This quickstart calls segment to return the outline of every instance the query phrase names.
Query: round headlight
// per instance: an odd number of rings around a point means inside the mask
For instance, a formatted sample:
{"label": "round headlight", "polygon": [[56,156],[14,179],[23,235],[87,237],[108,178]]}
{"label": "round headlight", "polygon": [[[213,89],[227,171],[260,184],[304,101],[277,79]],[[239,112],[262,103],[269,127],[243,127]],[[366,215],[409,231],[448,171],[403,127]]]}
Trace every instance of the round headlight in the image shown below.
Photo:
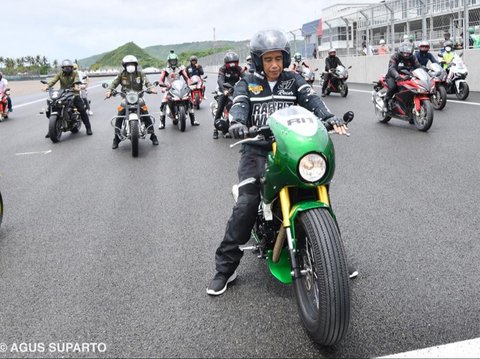
{"label": "round headlight", "polygon": [[138,94],[135,92],[129,92],[126,97],[127,102],[132,105],[137,103],[138,101]]}
{"label": "round headlight", "polygon": [[311,153],[306,155],[300,160],[299,165],[299,174],[302,180],[309,182],[316,182],[320,180],[324,175],[326,171],[326,162],[323,156],[319,154],[315,153]]}

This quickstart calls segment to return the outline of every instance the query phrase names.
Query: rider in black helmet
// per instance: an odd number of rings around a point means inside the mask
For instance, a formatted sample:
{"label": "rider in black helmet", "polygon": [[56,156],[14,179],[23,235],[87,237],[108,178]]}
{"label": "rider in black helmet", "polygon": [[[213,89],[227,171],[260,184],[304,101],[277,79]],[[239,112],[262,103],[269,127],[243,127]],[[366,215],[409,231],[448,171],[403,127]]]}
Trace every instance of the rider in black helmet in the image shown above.
{"label": "rider in black helmet", "polygon": [[385,97],[384,104],[384,111],[386,112],[390,106],[390,102],[394,95],[398,90],[396,82],[400,80],[401,78],[399,71],[405,69],[410,71],[422,67],[413,52],[413,44],[409,42],[404,42],[400,44],[400,45],[396,53],[391,56],[388,67],[388,71],[385,79],[388,85],[388,90]]}
{"label": "rider in black helmet", "polygon": [[[80,89],[81,81],[78,75],[77,71],[74,71],[74,65],[72,61],[68,59],[62,60],[61,67],[62,71],[57,74],[51,81],[49,81],[45,90],[46,92],[50,88],[54,86],[56,82],[60,81],[60,89],[72,89],[75,95],[73,102],[75,106],[79,112],[82,120],[85,126],[87,135],[92,135],[91,125],[89,119],[88,115],[84,107],[83,101],[80,96]],[[49,132],[45,137],[49,138]]]}
{"label": "rider in black helmet", "polygon": [[[343,119],[338,118],[329,112],[324,103],[300,75],[291,71],[284,71],[290,64],[290,46],[283,32],[276,30],[262,30],[253,36],[250,43],[251,54],[255,67],[255,73],[248,74],[235,85],[233,106],[230,111],[230,116],[232,120],[229,131],[234,138],[241,138],[247,132],[249,127],[265,125],[268,117],[278,109],[297,104],[306,108],[311,111],[322,120],[326,127],[342,134],[346,134],[346,127]],[[264,174],[267,155],[271,148],[271,141],[263,141],[243,145],[238,169],[239,181],[239,197],[227,224],[224,237],[216,252],[216,273],[207,288],[207,294],[216,296],[222,294],[227,288],[227,284],[236,279],[236,271],[243,253],[238,247],[249,240],[251,231],[257,215],[260,198],[260,181]]]}
{"label": "rider in black helmet", "polygon": [[221,120],[222,114],[227,103],[230,89],[225,87],[224,84],[227,83],[233,86],[237,83],[244,74],[244,72],[241,66],[239,66],[239,55],[232,51],[228,51],[224,57],[224,65],[219,69],[217,82],[218,84],[218,90],[223,93],[217,97],[218,105],[214,120],[214,127],[213,138],[218,140],[218,131],[226,132],[228,129],[228,124],[224,121]]}

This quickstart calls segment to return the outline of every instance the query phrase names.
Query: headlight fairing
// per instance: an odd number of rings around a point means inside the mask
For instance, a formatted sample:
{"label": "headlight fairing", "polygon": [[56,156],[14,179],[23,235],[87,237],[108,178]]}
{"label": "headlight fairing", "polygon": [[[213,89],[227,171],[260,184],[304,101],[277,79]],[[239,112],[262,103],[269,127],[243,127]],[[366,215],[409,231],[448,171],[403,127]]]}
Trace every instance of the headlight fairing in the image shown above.
{"label": "headlight fairing", "polygon": [[300,178],[304,181],[312,183],[317,182],[324,176],[327,170],[327,164],[325,158],[321,154],[317,153],[310,153],[303,156],[300,160],[298,166],[298,171]]}

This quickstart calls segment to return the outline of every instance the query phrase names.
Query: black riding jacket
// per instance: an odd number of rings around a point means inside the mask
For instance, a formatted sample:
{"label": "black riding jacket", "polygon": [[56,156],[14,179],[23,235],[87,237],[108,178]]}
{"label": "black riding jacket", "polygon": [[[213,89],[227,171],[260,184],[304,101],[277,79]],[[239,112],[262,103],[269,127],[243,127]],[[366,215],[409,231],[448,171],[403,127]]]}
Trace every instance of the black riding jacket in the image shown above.
{"label": "black riding jacket", "polygon": [[[255,126],[259,127],[265,125],[269,116],[277,110],[294,105],[299,105],[311,111],[323,121],[334,116],[329,110],[324,103],[311,87],[299,74],[291,71],[283,71],[276,83],[272,91],[266,78],[262,75],[256,72],[252,74],[248,74],[235,85],[233,104],[230,113],[234,121],[242,123],[248,127]],[[259,143],[258,145],[265,147],[265,143]]]}
{"label": "black riding jacket", "polygon": [[219,69],[218,75],[218,79],[217,81],[220,91],[222,91],[226,90],[223,85],[224,83],[228,83],[233,86],[237,83],[244,74],[243,68],[239,66],[230,67],[226,68],[228,66],[224,65]]}
{"label": "black riding jacket", "polygon": [[327,73],[330,69],[334,69],[339,65],[343,65],[339,58],[337,56],[331,57],[329,56],[325,58],[325,71],[327,71]]}
{"label": "black riding jacket", "polygon": [[388,70],[387,75],[388,77],[397,78],[399,75],[399,70],[406,69],[410,71],[421,67],[421,66],[416,56],[413,53],[409,58],[401,60],[397,52],[390,57]]}

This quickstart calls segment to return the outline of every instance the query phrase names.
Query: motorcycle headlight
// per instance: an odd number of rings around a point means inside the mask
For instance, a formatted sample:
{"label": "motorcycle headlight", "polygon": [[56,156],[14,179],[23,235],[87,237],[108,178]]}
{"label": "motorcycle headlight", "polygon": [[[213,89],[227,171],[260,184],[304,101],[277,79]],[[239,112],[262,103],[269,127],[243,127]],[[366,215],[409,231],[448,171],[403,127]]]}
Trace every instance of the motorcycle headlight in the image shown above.
{"label": "motorcycle headlight", "polygon": [[138,94],[133,92],[127,94],[126,99],[129,104],[136,104],[138,101]]}
{"label": "motorcycle headlight", "polygon": [[51,95],[52,100],[53,99],[57,99],[59,96],[59,91],[53,91]]}
{"label": "motorcycle headlight", "polygon": [[323,156],[317,153],[310,153],[301,158],[299,162],[298,171],[301,179],[307,182],[316,182],[320,180],[325,174],[327,168],[326,161]]}

